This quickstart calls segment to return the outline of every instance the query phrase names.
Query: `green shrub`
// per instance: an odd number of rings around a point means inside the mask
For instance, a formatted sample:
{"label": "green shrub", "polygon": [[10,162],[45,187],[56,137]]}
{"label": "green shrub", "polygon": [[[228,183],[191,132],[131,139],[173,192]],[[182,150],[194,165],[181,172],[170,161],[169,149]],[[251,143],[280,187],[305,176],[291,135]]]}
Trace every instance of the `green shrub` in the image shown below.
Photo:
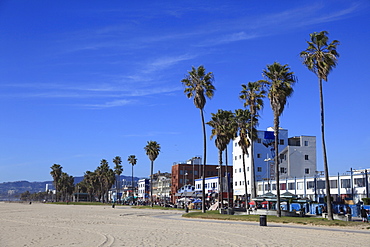
{"label": "green shrub", "polygon": [[370,205],[370,198],[362,198],[362,200],[364,203],[364,205]]}

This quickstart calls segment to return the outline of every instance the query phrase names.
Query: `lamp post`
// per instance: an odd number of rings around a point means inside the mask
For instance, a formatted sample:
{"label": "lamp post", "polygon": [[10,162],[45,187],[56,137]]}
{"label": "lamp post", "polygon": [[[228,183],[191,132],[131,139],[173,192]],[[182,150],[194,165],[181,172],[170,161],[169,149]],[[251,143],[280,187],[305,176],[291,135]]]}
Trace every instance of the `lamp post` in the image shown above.
{"label": "lamp post", "polygon": [[185,179],[184,184],[185,184],[184,186],[185,200],[184,201],[185,205],[184,209],[185,207],[185,211],[187,214],[188,210],[187,201],[186,202],[187,196],[187,191],[186,186],[187,188],[186,181],[186,180],[188,173],[183,174],[185,175]]}

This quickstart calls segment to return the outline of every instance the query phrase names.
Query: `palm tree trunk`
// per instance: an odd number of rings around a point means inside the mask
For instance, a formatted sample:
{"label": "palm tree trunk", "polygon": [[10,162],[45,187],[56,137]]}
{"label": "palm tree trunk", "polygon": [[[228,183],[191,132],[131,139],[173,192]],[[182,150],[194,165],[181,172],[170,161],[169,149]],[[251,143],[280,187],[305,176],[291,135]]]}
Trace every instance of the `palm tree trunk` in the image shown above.
{"label": "palm tree trunk", "polygon": [[151,161],[151,176],[150,180],[151,184],[150,185],[150,191],[151,203],[151,207],[153,207],[153,163],[155,162]]}
{"label": "palm tree trunk", "polygon": [[276,209],[277,213],[277,217],[281,217],[281,212],[280,203],[281,205],[280,198],[280,185],[279,172],[280,174],[279,167],[279,158],[278,156],[279,152],[278,148],[279,142],[278,144],[279,138],[279,118],[276,113],[275,115],[274,113],[274,129],[275,141],[274,145],[275,151],[275,170],[276,182],[277,200]]}
{"label": "palm tree trunk", "polygon": [[204,213],[206,212],[205,203],[205,181],[206,155],[206,132],[204,118],[203,109],[200,109],[201,119],[202,123],[203,135],[203,159],[202,176],[202,213]]}
{"label": "palm tree trunk", "polygon": [[132,179],[131,183],[132,191],[132,197],[133,203],[135,206],[134,193],[135,195],[134,191],[134,187],[133,176],[134,168],[133,170],[134,165],[132,165]]}
{"label": "palm tree trunk", "polygon": [[219,211],[221,214],[221,211],[223,208],[222,184],[222,152],[220,148],[219,151],[219,161],[218,178],[218,203]]}
{"label": "palm tree trunk", "polygon": [[249,207],[248,197],[247,184],[246,172],[245,161],[245,155],[246,155],[243,150],[242,154],[243,156],[242,160],[243,162],[243,169],[244,177],[244,181],[245,197],[245,208],[248,209]]}
{"label": "palm tree trunk", "polygon": [[328,216],[328,220],[333,220],[332,202],[331,197],[330,191],[329,172],[327,161],[326,147],[325,140],[324,116],[324,109],[322,84],[322,80],[323,79],[319,78],[319,82],[320,100],[321,120],[321,133],[322,139],[323,159],[324,163],[325,179],[326,186],[327,204]]}
{"label": "palm tree trunk", "polygon": [[228,169],[228,155],[227,148],[226,146],[225,153],[225,161],[226,169],[225,167],[226,171],[225,173],[226,175],[226,179],[227,187],[226,185],[227,191],[227,199],[228,207],[230,208],[233,206],[230,203],[230,185]]}
{"label": "palm tree trunk", "polygon": [[255,176],[254,158],[254,150],[253,133],[253,118],[254,116],[252,114],[251,121],[251,155],[251,194],[252,198],[255,198],[256,196]]}

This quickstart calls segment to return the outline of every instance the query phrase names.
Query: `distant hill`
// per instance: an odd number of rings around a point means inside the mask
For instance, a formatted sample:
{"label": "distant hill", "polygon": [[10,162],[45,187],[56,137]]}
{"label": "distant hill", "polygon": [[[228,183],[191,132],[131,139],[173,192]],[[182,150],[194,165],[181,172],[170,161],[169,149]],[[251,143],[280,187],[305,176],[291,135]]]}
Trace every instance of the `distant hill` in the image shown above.
{"label": "distant hill", "polygon": [[[18,181],[14,182],[6,182],[0,183],[0,201],[7,200],[18,200],[21,193],[28,191],[31,193],[44,192],[46,188],[46,184],[53,184],[53,181],[36,182],[22,181]],[[125,176],[121,175],[120,178],[120,182],[124,179],[128,181],[129,184],[131,181],[131,176]],[[79,176],[81,177],[74,177],[74,179],[75,185],[83,180],[83,176]],[[141,178],[134,177],[134,181],[136,182]]]}

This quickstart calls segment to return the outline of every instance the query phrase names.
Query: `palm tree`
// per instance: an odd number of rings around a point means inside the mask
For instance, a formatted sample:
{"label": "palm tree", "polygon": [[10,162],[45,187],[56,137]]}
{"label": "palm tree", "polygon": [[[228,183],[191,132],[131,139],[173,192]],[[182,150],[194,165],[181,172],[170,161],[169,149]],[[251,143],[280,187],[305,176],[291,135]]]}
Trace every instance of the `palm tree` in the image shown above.
{"label": "palm tree", "polygon": [[120,191],[120,175],[121,175],[123,171],[122,164],[121,166],[122,161],[120,156],[116,156],[113,160],[114,165],[115,163],[114,172],[116,176],[117,174],[118,178],[118,182],[116,178],[116,182],[117,196],[117,198],[118,202],[120,203],[119,193]]}
{"label": "palm tree", "polygon": [[100,197],[103,202],[108,200],[108,192],[114,183],[115,179],[115,175],[113,170],[109,168],[109,166],[107,160],[103,159],[102,159],[100,163],[100,165],[95,171],[98,180],[100,185]]}
{"label": "palm tree", "polygon": [[58,164],[55,164],[51,167],[52,171],[50,173],[53,178],[56,194],[56,201],[58,201],[58,190],[59,182],[62,172],[62,166]]}
{"label": "palm tree", "polygon": [[155,141],[148,141],[146,146],[144,148],[146,152],[146,154],[149,158],[151,162],[151,172],[150,179],[151,197],[151,207],[153,207],[153,168],[155,159],[158,157],[160,150],[160,144],[159,144]]}
{"label": "palm tree", "polygon": [[136,165],[137,161],[137,159],[135,155],[131,155],[129,156],[127,161],[132,165],[132,176],[131,185],[133,194],[132,195],[133,203],[135,203],[134,196],[135,196],[134,189],[134,176],[133,178],[134,170],[134,165]]}
{"label": "palm tree", "polygon": [[293,92],[293,85],[296,81],[296,77],[295,77],[293,72],[289,72],[290,69],[287,64],[285,65],[276,62],[271,65],[267,65],[267,69],[263,70],[263,76],[266,78],[263,82],[267,84],[269,88],[268,97],[270,100],[270,104],[274,114],[274,134],[275,140],[274,144],[275,154],[274,160],[275,164],[275,172],[277,192],[277,217],[281,217],[280,200],[280,192],[279,169],[279,152],[278,148],[279,142],[279,119],[284,110],[287,100],[287,98],[291,96]]}
{"label": "palm tree", "polygon": [[200,111],[203,133],[203,156],[202,179],[202,212],[205,213],[205,177],[206,155],[206,133],[204,117],[203,110],[206,103],[206,97],[210,99],[213,97],[215,89],[213,85],[214,77],[212,72],[206,73],[205,67],[201,65],[197,69],[193,66],[191,71],[189,71],[187,76],[181,81],[185,87],[184,92],[188,98],[193,98],[195,107],[199,109]]}
{"label": "palm tree", "polygon": [[[244,107],[248,107],[251,115],[250,119],[251,119],[250,129],[251,137],[255,136],[254,135],[253,130],[258,124],[253,121],[258,115],[258,111],[262,109],[264,104],[263,103],[263,99],[266,93],[264,89],[263,90],[263,85],[261,81],[255,82],[249,82],[248,85],[242,84],[242,90],[239,97],[240,99],[245,100]],[[253,146],[254,139],[251,139],[251,172],[252,176],[251,187],[252,197],[256,197],[255,175],[254,162],[254,144]]]}
{"label": "palm tree", "polygon": [[319,82],[319,86],[321,119],[321,134],[322,140],[323,158],[325,175],[326,185],[327,204],[328,212],[328,219],[333,221],[332,202],[330,191],[329,174],[327,159],[325,138],[324,117],[324,105],[322,84],[322,80],[328,81],[327,80],[328,75],[332,69],[336,67],[339,54],[336,49],[340,41],[334,40],[328,45],[328,31],[322,31],[318,33],[316,32],[310,34],[310,41],[307,41],[308,45],[308,48],[300,53],[300,55],[303,59],[303,64],[318,77]]}
{"label": "palm tree", "polygon": [[211,113],[212,117],[210,122],[205,123],[213,128],[212,133],[210,137],[211,139],[216,136],[215,140],[215,144],[219,151],[219,197],[220,209],[223,208],[223,186],[222,179],[223,175],[222,166],[222,152],[226,149],[227,145],[230,141],[230,136],[231,131],[230,131],[232,124],[230,123],[234,123],[234,116],[232,112],[219,109],[216,114]]}
{"label": "palm tree", "polygon": [[[251,114],[249,110],[248,109],[242,110],[244,109],[239,109],[235,110],[235,120],[239,133],[239,138],[238,145],[241,147],[242,151],[242,157],[243,167],[244,179],[245,201],[245,208],[249,208],[247,184],[245,160],[245,156],[249,154],[248,149],[251,145],[251,140],[256,138],[257,133],[255,129],[253,129],[251,133]],[[250,136],[252,132],[256,136],[252,137]],[[258,121],[254,121],[255,124]]]}

